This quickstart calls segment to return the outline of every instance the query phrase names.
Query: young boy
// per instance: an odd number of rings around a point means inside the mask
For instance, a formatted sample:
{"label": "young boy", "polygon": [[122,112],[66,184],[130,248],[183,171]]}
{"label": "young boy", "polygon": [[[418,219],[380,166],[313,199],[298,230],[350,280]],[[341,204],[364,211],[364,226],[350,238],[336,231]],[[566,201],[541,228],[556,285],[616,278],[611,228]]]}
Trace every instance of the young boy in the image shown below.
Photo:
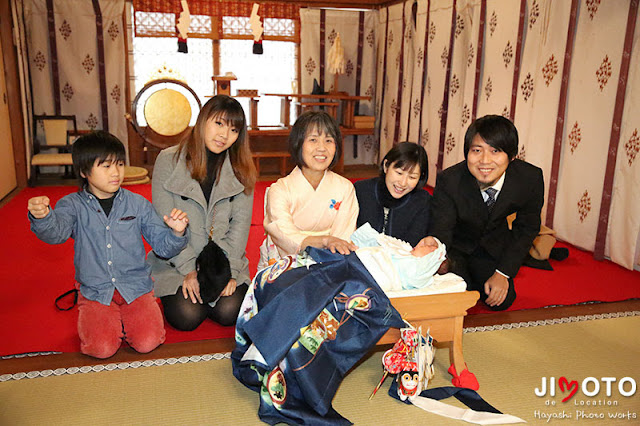
{"label": "young boy", "polygon": [[178,254],[187,244],[185,232],[188,222],[185,212],[175,209],[161,221],[150,202],[143,197],[120,187],[123,181],[125,152],[123,144],[114,136],[106,132],[98,131],[81,137],[74,143],[72,155],[74,168],[81,178],[81,191],[65,196],[57,203],[54,211],[47,196],[32,197],[28,202],[29,218],[32,230],[40,240],[50,244],[61,244],[71,237],[75,240],[74,261],[79,298],[78,332],[83,353],[98,358],[108,358],[116,353],[124,338],[135,351],[143,353],[150,352],[165,341],[165,331],[162,315],[152,291],[153,285],[149,268],[145,261],[145,249],[140,234],[147,240],[159,256],[169,258]]}

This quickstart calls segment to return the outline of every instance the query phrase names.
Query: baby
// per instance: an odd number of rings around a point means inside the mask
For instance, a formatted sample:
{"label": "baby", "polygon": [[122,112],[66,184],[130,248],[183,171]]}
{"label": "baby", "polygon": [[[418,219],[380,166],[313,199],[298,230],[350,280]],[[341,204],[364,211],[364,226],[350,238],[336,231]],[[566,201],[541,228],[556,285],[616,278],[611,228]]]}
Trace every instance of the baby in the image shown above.
{"label": "baby", "polygon": [[396,291],[422,288],[433,284],[433,276],[438,270],[446,255],[446,246],[436,239],[437,245],[425,245],[413,247],[408,243],[376,231],[367,223],[356,230],[351,236],[351,241],[360,248],[355,253],[384,291]]}

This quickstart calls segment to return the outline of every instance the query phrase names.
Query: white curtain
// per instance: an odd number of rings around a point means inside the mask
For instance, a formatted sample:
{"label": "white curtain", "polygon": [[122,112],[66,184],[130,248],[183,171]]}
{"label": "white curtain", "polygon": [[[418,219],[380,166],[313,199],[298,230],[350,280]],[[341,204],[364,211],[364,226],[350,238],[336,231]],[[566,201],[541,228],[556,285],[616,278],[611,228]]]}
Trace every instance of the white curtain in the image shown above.
{"label": "white curtain", "polygon": [[448,95],[449,96],[446,133],[443,162],[443,169],[458,163],[464,159],[464,136],[471,121],[474,98],[476,67],[476,62],[478,54],[478,38],[480,26],[480,13],[481,5],[480,0],[461,0],[456,3],[456,20],[454,36],[452,61]]}
{"label": "white curtain", "polygon": [[[345,73],[338,76],[338,90],[352,95],[371,96],[373,100],[359,102],[357,115],[375,115],[373,108],[375,96],[374,89],[376,74],[375,34],[376,11],[343,11],[300,8],[301,30],[301,43],[300,47],[301,67],[301,93],[311,93],[314,79],[324,83],[324,91],[333,90],[334,75],[329,72],[328,55],[337,35],[340,34],[345,56]],[[357,136],[355,150],[353,136],[345,137],[343,143],[345,164],[371,164],[377,162],[377,152],[378,142],[375,135]],[[324,40],[320,40],[322,23],[324,30]],[[361,69],[357,68],[359,56],[361,60]],[[322,41],[324,42],[324,52],[320,52]],[[358,43],[362,31],[362,46]],[[321,68],[325,73],[321,76]]]}
{"label": "white curtain", "polygon": [[[399,116],[396,121],[397,125],[394,134],[393,144],[408,140],[409,127],[412,115],[412,99],[414,86],[413,81],[419,79],[414,79],[414,66],[417,56],[416,23],[413,16],[413,1],[405,1],[403,4],[402,27],[400,35],[402,37],[400,45],[401,46],[400,57],[398,60],[399,75],[398,76],[399,90],[396,95],[399,108],[398,112]],[[387,152],[381,152],[382,156]],[[411,142],[418,142],[414,140]]]}
{"label": "white curtain", "polygon": [[[52,0],[55,37],[51,38],[49,32],[49,13],[46,0],[24,0],[22,4],[28,44],[30,77],[32,85],[34,114],[75,114],[79,130],[104,129],[115,135],[127,146],[127,135],[125,117],[125,33],[122,23],[125,0],[77,1]],[[102,23],[102,43],[98,43],[97,23],[100,14]],[[104,63],[99,60],[102,52]]]}
{"label": "white curtain", "polygon": [[636,22],[626,94],[618,147],[607,238],[606,253],[613,261],[631,269],[636,265],[640,265],[640,120],[638,114],[640,106],[640,25]]}
{"label": "white curtain", "polygon": [[609,145],[625,31],[629,6],[629,0],[620,0],[615,2],[602,2],[595,9],[589,7],[590,2],[582,2],[578,16],[575,47],[573,52],[571,73],[569,81],[562,156],[559,173],[554,225],[558,237],[592,252],[595,245],[607,155]]}
{"label": "white curtain", "polygon": [[428,185],[435,186],[440,141],[442,109],[446,79],[446,71],[449,52],[453,6],[453,0],[430,0],[429,5],[429,26],[427,34],[428,38],[427,63],[426,88],[424,95],[423,107],[421,112],[422,128],[421,142],[425,148],[429,158],[429,174]]}
{"label": "white curtain", "polygon": [[396,134],[396,116],[401,114],[401,105],[398,98],[402,84],[399,80],[401,72],[401,65],[403,70],[402,56],[404,27],[403,19],[408,18],[404,15],[405,3],[393,5],[387,9],[387,14],[383,23],[384,31],[381,35],[382,54],[386,56],[386,67],[383,71],[384,86],[379,89],[378,93],[384,94],[381,100],[380,125],[380,156],[382,157],[392,148]]}
{"label": "white curtain", "polygon": [[[514,122],[519,132],[519,158],[540,167],[543,171],[546,191],[545,200],[550,186],[551,167],[563,71],[568,29],[570,20],[571,1],[529,0],[526,24],[526,33],[518,89],[518,94]],[[543,216],[547,209],[543,207]]]}
{"label": "white curtain", "polygon": [[408,127],[408,133],[406,139],[413,142],[421,143],[421,115],[423,106],[422,102],[425,91],[424,76],[424,69],[426,64],[425,45],[427,38],[427,16],[428,0],[417,0],[417,5],[415,25],[413,37],[413,63],[408,65],[412,70],[413,79],[409,82],[411,89],[410,109],[407,127]]}
{"label": "white curtain", "polygon": [[514,66],[516,62],[516,51],[518,36],[518,29],[520,10],[520,1],[508,0],[487,0],[486,13],[484,52],[480,95],[478,101],[478,107],[477,118],[489,114],[498,114],[509,118],[514,75]]}
{"label": "white curtain", "polygon": [[[628,268],[638,267],[640,256],[640,120],[638,113],[640,94],[640,27],[637,23],[637,0],[602,2],[579,0],[573,11],[571,1],[526,0],[526,4],[513,0],[418,0],[413,45],[404,45],[404,58],[413,57],[412,80],[403,82],[410,92],[405,91],[401,104],[397,104],[399,43],[397,36],[411,1],[380,9],[378,17],[378,115],[380,122],[380,150],[382,154],[392,146],[396,112],[402,117],[396,134],[419,139],[429,155],[429,185],[435,185],[438,155],[442,156],[441,169],[463,160],[463,136],[476,108],[476,118],[488,114],[499,114],[513,118],[521,136],[518,157],[543,168],[550,219],[560,239],[588,250],[605,241],[604,235],[597,235],[598,220],[606,221],[606,256]],[[636,25],[631,49],[622,53],[630,9],[635,15]],[[631,57],[625,96],[618,94],[622,59]],[[601,199],[611,192],[611,209],[601,212]],[[613,122],[617,98],[623,111],[621,120]],[[610,149],[618,147],[615,165],[606,159]],[[613,172],[613,185],[604,182],[607,164]],[[480,81],[475,82],[475,64],[480,54]],[[482,25],[484,45],[482,52],[477,49]],[[516,63],[519,43],[522,47],[519,68]],[[441,130],[441,119],[446,113],[446,128]],[[419,110],[419,122],[413,119],[414,112]],[[567,84],[562,85],[563,74],[568,76]],[[443,107],[444,98],[449,102],[445,111]],[[565,69],[565,53],[570,66]],[[474,90],[478,100],[474,106]]]}

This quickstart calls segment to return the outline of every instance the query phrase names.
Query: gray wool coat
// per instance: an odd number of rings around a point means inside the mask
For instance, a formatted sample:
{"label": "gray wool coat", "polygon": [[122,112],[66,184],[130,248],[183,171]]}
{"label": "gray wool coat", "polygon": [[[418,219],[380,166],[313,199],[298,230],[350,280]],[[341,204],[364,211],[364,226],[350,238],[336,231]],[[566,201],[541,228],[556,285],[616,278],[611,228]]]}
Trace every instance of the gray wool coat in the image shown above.
{"label": "gray wool coat", "polygon": [[170,213],[174,207],[187,213],[189,221],[188,230],[189,244],[176,256],[167,260],[159,258],[152,251],[148,255],[148,261],[152,269],[152,275],[155,281],[154,292],[156,297],[175,294],[186,274],[195,270],[195,260],[208,241],[209,232],[213,223],[212,238],[226,253],[230,263],[232,278],[236,279],[238,285],[250,282],[247,257],[245,253],[252,216],[253,194],[245,195],[243,186],[234,174],[228,155],[225,158],[217,184],[213,186],[208,205],[199,183],[191,177],[183,153],[176,162],[175,156],[178,146],[164,149],[158,156],[154,167],[152,183],[152,203],[160,217]]}

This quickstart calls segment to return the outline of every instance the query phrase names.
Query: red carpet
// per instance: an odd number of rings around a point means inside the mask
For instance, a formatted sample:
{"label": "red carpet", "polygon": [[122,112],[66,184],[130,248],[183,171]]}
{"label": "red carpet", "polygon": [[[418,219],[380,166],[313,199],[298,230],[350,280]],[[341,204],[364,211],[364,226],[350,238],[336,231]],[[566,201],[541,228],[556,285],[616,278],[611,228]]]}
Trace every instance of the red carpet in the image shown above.
{"label": "red carpet", "polygon": [[[54,303],[56,297],[74,286],[73,241],[54,247],[40,241],[30,232],[26,207],[28,198],[38,195],[47,195],[53,203],[76,188],[71,187],[42,187],[25,189],[0,210],[1,236],[0,257],[4,265],[0,270],[0,285],[2,296],[0,303],[0,355],[47,351],[73,352],[80,350],[76,327],[77,309],[65,312],[56,310]],[[517,299],[510,310],[527,309],[553,305],[568,305],[591,301],[617,301],[640,297],[640,272],[627,270],[608,261],[596,262],[589,253],[567,246],[570,250],[570,257],[562,262],[551,261],[556,271],[546,271],[522,268],[516,280]],[[251,274],[255,273],[258,257],[258,248],[263,238],[262,224],[264,191],[269,183],[259,182],[256,189],[254,212],[248,246],[248,253]],[[234,335],[233,328],[219,326],[210,321],[206,321],[194,332],[179,332],[167,325],[167,343],[229,337]],[[128,188],[151,199],[151,185],[130,186]],[[476,306],[469,313],[491,312],[481,306]]]}

